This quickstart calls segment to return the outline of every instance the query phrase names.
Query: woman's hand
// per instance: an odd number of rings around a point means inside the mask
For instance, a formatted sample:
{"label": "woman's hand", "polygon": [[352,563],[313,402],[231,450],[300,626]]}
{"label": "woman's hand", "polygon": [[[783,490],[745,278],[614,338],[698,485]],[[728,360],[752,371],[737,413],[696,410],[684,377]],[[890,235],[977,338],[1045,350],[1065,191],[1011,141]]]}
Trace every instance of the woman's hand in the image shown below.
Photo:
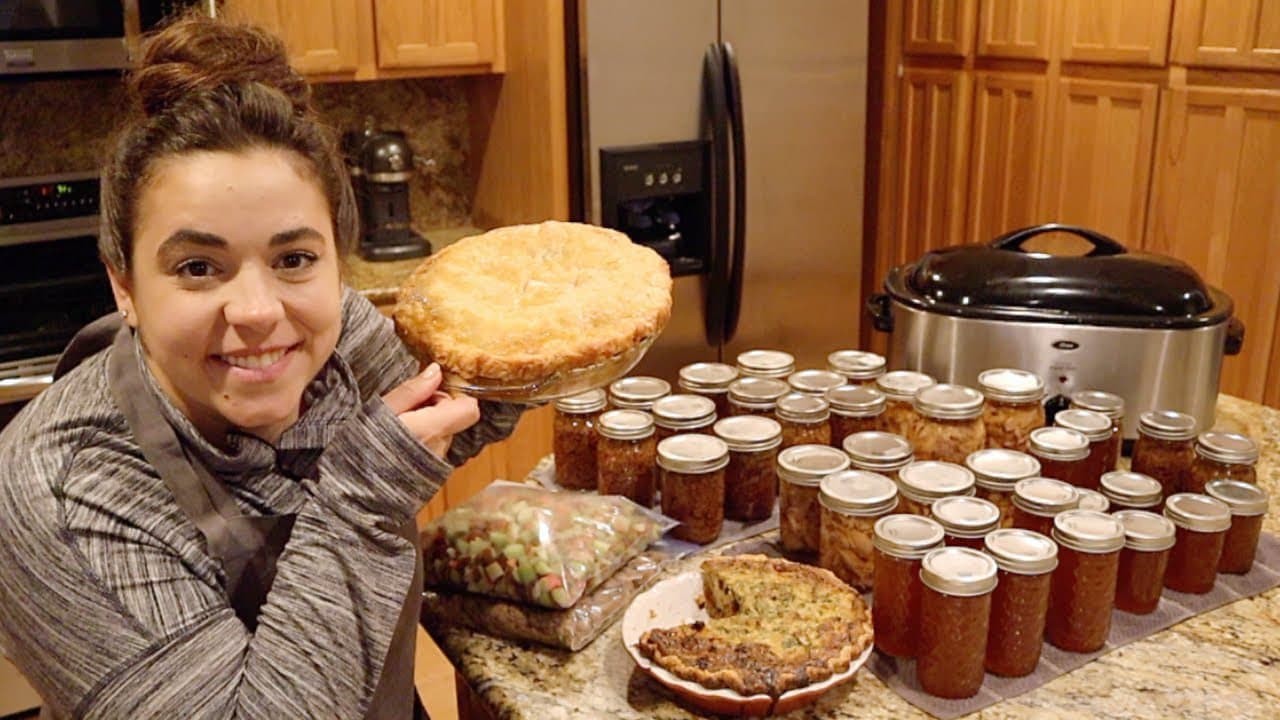
{"label": "woman's hand", "polygon": [[480,418],[479,406],[475,399],[467,396],[453,396],[439,390],[442,378],[439,365],[433,362],[422,373],[407,380],[384,395],[383,400],[398,416],[411,433],[417,437],[434,453],[443,458],[448,450],[453,435],[475,424]]}

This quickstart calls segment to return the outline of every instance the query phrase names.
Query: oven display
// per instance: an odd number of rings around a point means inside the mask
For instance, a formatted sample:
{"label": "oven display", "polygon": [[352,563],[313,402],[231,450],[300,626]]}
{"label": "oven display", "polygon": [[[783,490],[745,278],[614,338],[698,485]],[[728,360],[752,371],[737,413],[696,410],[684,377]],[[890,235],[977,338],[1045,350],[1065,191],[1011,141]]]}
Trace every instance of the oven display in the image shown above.
{"label": "oven display", "polygon": [[0,188],[0,226],[13,225],[97,214],[99,201],[99,180],[94,178],[79,180],[70,180]]}

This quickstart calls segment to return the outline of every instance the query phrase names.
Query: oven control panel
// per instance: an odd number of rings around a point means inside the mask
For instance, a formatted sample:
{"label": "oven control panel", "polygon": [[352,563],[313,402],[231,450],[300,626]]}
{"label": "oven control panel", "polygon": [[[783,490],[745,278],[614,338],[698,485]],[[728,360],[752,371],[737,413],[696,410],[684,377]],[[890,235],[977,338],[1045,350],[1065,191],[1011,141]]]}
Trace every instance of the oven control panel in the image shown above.
{"label": "oven control panel", "polygon": [[0,182],[0,227],[28,224],[98,215],[99,207],[99,179],[95,173],[87,177],[75,176],[24,179],[24,180]]}

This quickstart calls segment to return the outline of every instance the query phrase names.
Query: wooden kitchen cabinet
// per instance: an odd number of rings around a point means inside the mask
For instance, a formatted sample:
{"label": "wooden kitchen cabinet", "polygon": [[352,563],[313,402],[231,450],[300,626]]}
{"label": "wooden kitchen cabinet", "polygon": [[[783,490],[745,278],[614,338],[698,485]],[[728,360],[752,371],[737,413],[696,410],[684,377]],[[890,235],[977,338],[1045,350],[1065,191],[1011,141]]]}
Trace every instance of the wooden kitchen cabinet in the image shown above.
{"label": "wooden kitchen cabinet", "polygon": [[969,173],[969,196],[967,236],[969,242],[984,242],[1012,229],[1038,223],[1037,193],[1043,141],[1046,95],[1045,77],[1022,73],[980,72],[976,80]]}
{"label": "wooden kitchen cabinet", "polygon": [[1280,70],[1280,0],[1176,0],[1172,36],[1172,57],[1175,62],[1193,66]]}
{"label": "wooden kitchen cabinet", "polygon": [[941,55],[963,57],[970,53],[972,47],[973,31],[977,0],[909,0],[906,4],[906,21],[904,27],[904,52],[908,54]]}
{"label": "wooden kitchen cabinet", "polygon": [[298,72],[310,75],[355,72],[358,64],[358,35],[354,31],[358,21],[357,3],[352,0],[310,0],[303,2],[292,0],[228,0],[226,11],[257,23],[279,35],[285,42],[289,52],[291,63]]}
{"label": "wooden kitchen cabinet", "polygon": [[1048,60],[1051,51],[1050,40],[1057,5],[1050,0],[982,0],[978,22],[977,55],[983,57],[1000,57]]}
{"label": "wooden kitchen cabinet", "polygon": [[499,0],[374,0],[378,63],[380,68],[442,67],[492,65],[497,58],[498,34],[501,24],[497,12],[500,8]]}
{"label": "wooden kitchen cabinet", "polygon": [[1166,61],[1169,31],[1173,0],[1066,0],[1062,6],[1062,59],[1067,61],[1162,66]]}

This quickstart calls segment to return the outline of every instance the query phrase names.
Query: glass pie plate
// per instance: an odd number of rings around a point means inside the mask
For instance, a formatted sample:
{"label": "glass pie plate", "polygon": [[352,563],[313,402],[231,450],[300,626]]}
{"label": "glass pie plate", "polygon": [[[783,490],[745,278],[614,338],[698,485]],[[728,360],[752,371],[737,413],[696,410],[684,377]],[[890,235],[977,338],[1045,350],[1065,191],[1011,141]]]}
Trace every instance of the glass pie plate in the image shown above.
{"label": "glass pie plate", "polygon": [[543,378],[521,384],[483,378],[466,378],[445,370],[443,384],[446,389],[481,399],[511,402],[547,402],[605,386],[624,376],[639,363],[655,340],[656,336],[651,336],[623,352],[591,365],[559,372]]}
{"label": "glass pie plate", "polygon": [[635,598],[623,616],[622,638],[628,652],[641,670],[691,705],[717,715],[758,717],[786,713],[814,702],[830,689],[848,680],[865,664],[873,649],[873,643],[851,662],[848,669],[823,681],[785,692],[776,699],[766,694],[746,696],[729,689],[712,689],[695,682],[679,678],[643,655],[637,646],[640,638],[648,629],[673,627],[696,621],[705,621],[710,618],[701,603],[703,592],[703,582],[701,572],[694,570],[661,581]]}

